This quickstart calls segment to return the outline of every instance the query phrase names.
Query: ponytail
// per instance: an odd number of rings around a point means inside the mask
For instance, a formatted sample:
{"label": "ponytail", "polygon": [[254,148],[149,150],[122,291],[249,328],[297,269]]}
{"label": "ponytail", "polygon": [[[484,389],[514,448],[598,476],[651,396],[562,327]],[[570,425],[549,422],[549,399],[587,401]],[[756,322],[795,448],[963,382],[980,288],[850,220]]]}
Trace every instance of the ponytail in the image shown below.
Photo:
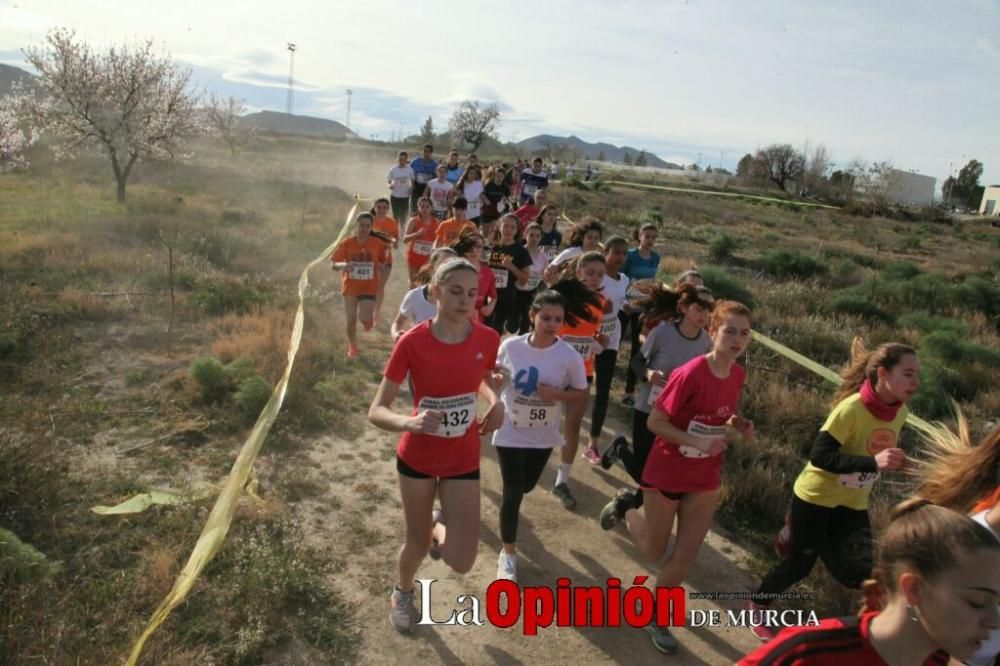
{"label": "ponytail", "polygon": [[548,294],[556,292],[562,299],[565,312],[564,319],[565,325],[571,327],[576,326],[580,320],[592,321],[591,309],[601,309],[602,302],[600,296],[586,287],[582,282],[575,278],[565,278],[558,281],[538,294],[533,301],[531,309],[545,304],[545,299],[554,298]]}
{"label": "ponytail", "polygon": [[903,358],[908,355],[916,355],[916,350],[912,347],[899,343],[888,343],[881,345],[873,352],[866,352],[859,338],[855,338],[852,344],[852,360],[841,374],[843,381],[835,394],[831,404],[835,406],[845,398],[850,396],[859,391],[866,379],[870,381],[873,390],[878,382],[878,368],[884,368],[890,370],[900,363]]}

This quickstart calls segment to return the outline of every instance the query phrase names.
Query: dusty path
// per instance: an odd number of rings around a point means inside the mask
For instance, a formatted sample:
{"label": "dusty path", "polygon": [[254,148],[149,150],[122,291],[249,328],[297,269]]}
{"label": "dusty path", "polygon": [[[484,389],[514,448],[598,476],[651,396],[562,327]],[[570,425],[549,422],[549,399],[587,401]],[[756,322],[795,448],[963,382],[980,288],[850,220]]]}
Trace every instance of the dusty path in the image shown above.
{"label": "dusty path", "polygon": [[[388,623],[389,592],[396,579],[396,554],[404,536],[394,459],[397,436],[366,426],[362,435],[348,442],[332,434],[314,441],[307,455],[316,474],[326,480],[323,492],[294,506],[309,531],[310,541],[329,554],[336,573],[331,581],[345,598],[356,605],[362,638],[356,663],[375,664],[406,662],[493,664],[598,663],[730,664],[757,644],[746,628],[681,628],[675,632],[683,647],[677,656],[667,657],[654,650],[645,631],[629,628],[548,628],[533,637],[523,635],[521,624],[508,629],[485,626],[419,626],[412,636],[400,636]],[[566,511],[550,493],[558,460],[554,454],[538,487],[524,499],[519,537],[519,577],[521,585],[555,585],[558,577],[569,577],[575,585],[603,585],[609,577],[619,577],[627,587],[635,575],[656,575],[653,567],[642,563],[622,527],[604,533],[596,519],[601,508],[628,478],[620,467],[607,472],[580,459],[574,466],[572,485],[579,504],[575,512]],[[482,517],[479,554],[474,570],[465,576],[454,575],[443,563],[426,559],[417,577],[438,579],[433,588],[433,617],[440,621],[468,604],[455,604],[459,595],[472,594],[485,601],[485,588],[494,580],[500,543],[499,532],[500,476],[494,450],[485,436],[482,441]],[[711,531],[686,586],[689,591],[744,592],[752,582],[741,567],[747,553],[716,530]],[[399,254],[387,295],[383,318],[390,318],[407,288]],[[721,608],[739,608],[739,602],[688,601],[688,609]],[[364,352],[376,366],[382,365],[386,353]],[[608,419],[606,433],[627,428]],[[374,395],[374,384],[357,389]],[[395,405],[402,410],[406,394]]]}

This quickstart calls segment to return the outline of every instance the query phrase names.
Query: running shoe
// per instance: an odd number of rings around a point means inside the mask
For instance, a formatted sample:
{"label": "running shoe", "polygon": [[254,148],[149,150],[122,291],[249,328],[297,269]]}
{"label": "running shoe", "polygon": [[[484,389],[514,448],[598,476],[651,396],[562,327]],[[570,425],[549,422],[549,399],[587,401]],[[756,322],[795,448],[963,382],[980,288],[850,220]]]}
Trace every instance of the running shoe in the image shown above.
{"label": "running shoe", "polygon": [[627,407],[634,408],[635,404],[634,396],[631,394],[626,394],[621,401],[622,405]]}
{"label": "running shoe", "polygon": [[636,493],[628,488],[622,488],[617,491],[615,498],[605,505],[600,514],[600,524],[603,530],[609,530],[619,523],[624,517],[626,511],[630,508],[634,508]]}
{"label": "running shoe", "polygon": [[351,359],[357,358],[359,354],[358,348],[354,345],[349,345],[347,352],[347,357]]}
{"label": "running shoe", "polygon": [[676,639],[666,627],[660,627],[652,623],[645,627],[646,631],[650,633],[652,642],[655,648],[662,653],[670,655],[676,654],[679,648],[679,643]]}
{"label": "running shoe", "polygon": [[751,622],[748,627],[750,631],[756,638],[762,642],[767,642],[774,638],[777,632],[770,627],[763,624],[757,625],[753,620],[752,614],[755,612],[759,613],[760,622],[763,622],[763,613],[768,607],[755,603],[751,599],[747,599],[743,607],[744,610],[751,611]]}
{"label": "running shoe", "polygon": [[592,464],[600,464],[602,460],[601,454],[598,449],[594,446],[587,446],[582,456],[586,461]]}
{"label": "running shoe", "polygon": [[555,486],[552,491],[553,494],[559,498],[564,508],[571,510],[576,507],[576,501],[573,497],[568,486],[565,482]]}
{"label": "running shoe", "polygon": [[414,625],[417,621],[418,614],[414,604],[414,591],[405,592],[395,585],[391,597],[391,609],[389,618],[391,623],[397,631],[404,633],[412,631]]}
{"label": "running shoe", "polygon": [[505,551],[501,550],[498,560],[497,580],[508,580],[513,582],[517,582],[516,567],[517,569],[517,556],[508,555]]}
{"label": "running shoe", "polygon": [[437,540],[433,536],[433,527],[439,523],[443,524],[442,513],[438,508],[432,511],[432,541],[429,549],[428,554],[432,560],[440,560],[442,556],[441,554],[440,545]]}
{"label": "running shoe", "polygon": [[628,446],[628,440],[622,435],[618,434],[614,438],[606,451],[602,454],[600,462],[601,467],[606,470],[611,468],[614,463],[621,459],[623,451],[627,450]]}

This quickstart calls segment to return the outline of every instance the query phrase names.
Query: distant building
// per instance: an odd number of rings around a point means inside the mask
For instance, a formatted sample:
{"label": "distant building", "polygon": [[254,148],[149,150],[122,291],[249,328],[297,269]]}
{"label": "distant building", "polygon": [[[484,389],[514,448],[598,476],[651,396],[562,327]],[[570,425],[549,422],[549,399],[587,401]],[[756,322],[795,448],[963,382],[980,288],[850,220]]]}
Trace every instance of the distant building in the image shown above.
{"label": "distant building", "polygon": [[887,191],[887,198],[891,201],[908,206],[927,206],[933,204],[936,180],[932,177],[911,172],[892,169],[889,174],[889,183]]}
{"label": "distant building", "polygon": [[982,198],[982,202],[979,211],[980,215],[993,216],[1000,216],[1000,185],[989,185],[984,191]]}

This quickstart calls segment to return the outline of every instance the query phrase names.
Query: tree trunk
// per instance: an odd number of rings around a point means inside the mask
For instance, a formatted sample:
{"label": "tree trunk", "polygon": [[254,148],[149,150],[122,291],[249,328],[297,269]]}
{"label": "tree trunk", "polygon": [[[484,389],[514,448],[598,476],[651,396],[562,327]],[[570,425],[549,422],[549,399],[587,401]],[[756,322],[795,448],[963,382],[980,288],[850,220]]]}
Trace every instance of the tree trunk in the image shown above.
{"label": "tree trunk", "polygon": [[109,152],[113,171],[117,185],[117,199],[118,203],[124,203],[125,199],[126,177],[123,173],[115,151],[113,150]]}

